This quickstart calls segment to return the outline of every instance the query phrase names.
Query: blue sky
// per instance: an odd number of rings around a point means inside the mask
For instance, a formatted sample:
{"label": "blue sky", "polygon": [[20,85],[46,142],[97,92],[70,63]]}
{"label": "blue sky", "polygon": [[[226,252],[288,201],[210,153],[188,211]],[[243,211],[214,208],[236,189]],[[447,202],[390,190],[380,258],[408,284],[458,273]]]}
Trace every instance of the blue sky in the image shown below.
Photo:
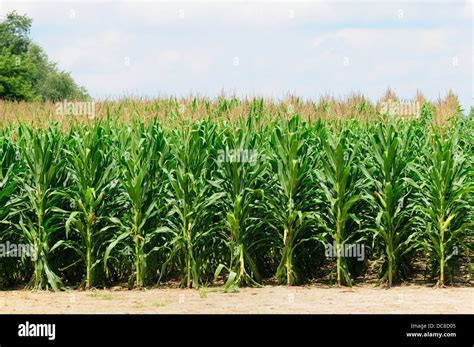
{"label": "blue sky", "polygon": [[217,96],[222,90],[239,95],[260,95],[279,98],[290,92],[306,98],[318,99],[321,95],[346,96],[353,92],[361,92],[376,101],[390,85],[401,98],[412,98],[419,88],[429,99],[437,99],[450,89],[457,93],[464,108],[474,105],[472,1],[304,1],[198,1],[49,1],[0,0],[0,16],[14,9],[33,17],[32,38],[44,47],[50,58],[67,71],[96,98],[117,97],[130,94],[151,96],[200,94],[206,96]]}

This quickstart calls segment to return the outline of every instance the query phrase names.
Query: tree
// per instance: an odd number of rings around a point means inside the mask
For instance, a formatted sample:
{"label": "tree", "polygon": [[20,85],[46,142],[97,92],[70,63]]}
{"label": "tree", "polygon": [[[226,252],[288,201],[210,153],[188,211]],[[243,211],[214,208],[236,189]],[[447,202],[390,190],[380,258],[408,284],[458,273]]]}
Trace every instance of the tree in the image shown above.
{"label": "tree", "polygon": [[72,99],[79,100],[88,98],[87,90],[77,85],[69,73],[60,70],[55,63],[49,61],[48,56],[41,47],[30,40],[29,36],[32,20],[25,16],[19,15],[14,11],[6,15],[5,21],[0,22],[0,99],[17,100],[26,100],[57,101],[65,99]]}
{"label": "tree", "polygon": [[10,99],[29,100],[34,98],[32,83],[32,79],[36,73],[36,68],[32,62],[26,57],[23,59],[19,56],[13,54],[9,48],[3,48],[0,55],[0,98]]}
{"label": "tree", "polygon": [[31,19],[25,16],[18,15],[16,12],[12,12],[6,15],[6,19],[2,22],[0,22],[0,49],[2,52],[4,48],[9,48],[12,54],[16,55],[20,55],[25,53],[28,49],[30,43],[29,34],[32,21]]}

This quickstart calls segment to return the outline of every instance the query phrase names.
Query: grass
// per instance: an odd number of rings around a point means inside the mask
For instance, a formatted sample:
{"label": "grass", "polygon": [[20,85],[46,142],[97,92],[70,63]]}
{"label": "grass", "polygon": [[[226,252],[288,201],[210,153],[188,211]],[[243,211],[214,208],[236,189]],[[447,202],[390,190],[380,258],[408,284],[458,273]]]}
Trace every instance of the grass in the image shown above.
{"label": "grass", "polygon": [[199,297],[202,299],[207,298],[207,292],[206,288],[201,287],[200,289],[199,287],[198,294],[199,292]]}

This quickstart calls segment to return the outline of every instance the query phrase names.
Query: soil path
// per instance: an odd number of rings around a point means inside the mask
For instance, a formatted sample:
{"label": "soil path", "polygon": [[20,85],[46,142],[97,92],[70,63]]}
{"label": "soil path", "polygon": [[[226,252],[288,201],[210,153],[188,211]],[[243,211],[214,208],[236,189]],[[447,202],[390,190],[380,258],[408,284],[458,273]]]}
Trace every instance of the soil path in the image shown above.
{"label": "soil path", "polygon": [[140,291],[136,290],[103,290],[60,292],[35,292],[23,290],[7,291],[0,291],[0,314],[17,313],[151,313],[304,313],[330,314],[335,313],[361,314],[368,313],[419,313],[423,314],[434,313],[474,313],[474,288],[468,287],[438,289],[424,286],[411,285],[386,289],[368,286],[359,286],[351,288],[331,288],[320,286],[294,287],[268,286],[261,288],[243,288],[237,293],[223,293],[220,288],[208,288],[199,290],[163,288]]}

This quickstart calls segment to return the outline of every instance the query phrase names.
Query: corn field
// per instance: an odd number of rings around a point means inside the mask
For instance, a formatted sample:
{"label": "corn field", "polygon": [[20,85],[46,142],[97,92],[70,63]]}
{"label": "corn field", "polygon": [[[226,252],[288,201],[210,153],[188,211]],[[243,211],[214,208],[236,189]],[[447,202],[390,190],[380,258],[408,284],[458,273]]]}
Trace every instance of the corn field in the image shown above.
{"label": "corn field", "polygon": [[[304,284],[321,278],[329,284],[350,286],[365,281],[369,274],[375,273],[379,284],[388,286],[411,281],[421,268],[424,282],[440,285],[459,282],[470,283],[472,274],[474,185],[474,125],[472,117],[461,116],[457,108],[447,113],[441,101],[437,104],[424,101],[420,116],[415,118],[382,116],[375,105],[360,97],[342,104],[327,99],[314,104],[294,99],[279,104],[257,99],[245,101],[233,98],[179,100],[175,99],[111,102],[99,105],[99,115],[93,119],[74,117],[58,118],[35,104],[0,103],[0,243],[32,245],[36,256],[0,257],[0,278],[9,286],[59,290],[69,287],[106,287],[125,282],[131,287],[141,288],[178,280],[181,286],[196,288],[213,284],[223,285],[226,290],[235,290],[240,286],[258,286],[272,281],[286,285]],[[363,259],[342,255],[347,245],[363,245]],[[335,256],[327,256],[328,247],[334,247]]]}

